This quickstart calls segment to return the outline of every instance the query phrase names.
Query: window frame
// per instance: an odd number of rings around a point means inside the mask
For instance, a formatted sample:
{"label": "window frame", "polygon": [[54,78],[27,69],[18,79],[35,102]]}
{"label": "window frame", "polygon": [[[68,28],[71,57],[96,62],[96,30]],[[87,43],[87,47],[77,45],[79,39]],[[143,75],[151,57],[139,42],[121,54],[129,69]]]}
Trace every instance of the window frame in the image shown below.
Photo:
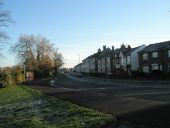
{"label": "window frame", "polygon": [[143,55],[142,53],[143,60],[148,60],[148,53],[144,53]]}
{"label": "window frame", "polygon": [[[149,66],[148,65],[144,65],[143,67],[143,72],[145,73],[149,73],[150,71],[149,70]],[[146,69],[147,66],[148,70],[149,71],[144,70],[145,69]],[[146,68],[144,68],[144,67],[145,67]]]}
{"label": "window frame", "polygon": [[167,69],[169,73],[170,71],[170,64],[169,62],[167,68],[169,69]]}
{"label": "window frame", "polygon": [[170,59],[170,50],[168,50],[168,56]]}
{"label": "window frame", "polygon": [[[152,71],[157,70],[159,70],[159,65],[157,64],[152,64],[151,67]],[[155,68],[156,67],[158,68]]]}
{"label": "window frame", "polygon": [[[158,58],[158,52],[152,52],[152,58]],[[157,53],[155,54],[155,53]],[[156,56],[155,56],[156,55]]]}

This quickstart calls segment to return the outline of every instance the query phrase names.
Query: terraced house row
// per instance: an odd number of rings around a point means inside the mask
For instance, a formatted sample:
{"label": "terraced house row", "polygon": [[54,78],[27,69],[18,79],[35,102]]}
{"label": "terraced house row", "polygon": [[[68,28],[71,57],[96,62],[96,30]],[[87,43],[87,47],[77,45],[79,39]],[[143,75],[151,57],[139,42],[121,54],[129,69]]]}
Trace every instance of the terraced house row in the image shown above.
{"label": "terraced house row", "polygon": [[168,76],[170,72],[170,41],[165,41],[167,42],[163,42],[147,45],[149,46],[143,45],[133,48],[132,49],[130,45],[126,46],[123,43],[120,48],[116,49],[115,50],[113,45],[111,49],[110,48],[106,48],[106,46],[103,46],[103,49],[98,49],[97,53],[94,54],[86,58],[79,64],[74,67],[74,70],[78,72],[90,74],[96,74],[110,76],[131,76],[134,74],[140,73],[149,74],[157,73],[164,76]]}

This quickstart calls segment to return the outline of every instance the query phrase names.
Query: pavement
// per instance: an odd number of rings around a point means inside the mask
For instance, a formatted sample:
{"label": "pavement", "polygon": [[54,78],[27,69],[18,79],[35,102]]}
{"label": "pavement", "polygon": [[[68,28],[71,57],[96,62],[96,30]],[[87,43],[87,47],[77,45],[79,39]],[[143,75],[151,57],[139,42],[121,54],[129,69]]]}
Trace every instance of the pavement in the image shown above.
{"label": "pavement", "polygon": [[29,86],[33,88],[40,90],[45,93],[77,104],[83,106],[97,110],[102,112],[111,114],[118,117],[119,119],[123,119],[146,125],[151,127],[158,128],[163,128],[169,126],[170,128],[170,118],[169,120],[170,113],[170,104],[169,106],[170,98],[170,82],[168,81],[148,80],[150,81],[142,80],[132,80],[110,79],[90,77],[80,77],[68,74],[56,79],[54,84],[50,87],[49,84],[43,84],[42,81],[36,82]]}

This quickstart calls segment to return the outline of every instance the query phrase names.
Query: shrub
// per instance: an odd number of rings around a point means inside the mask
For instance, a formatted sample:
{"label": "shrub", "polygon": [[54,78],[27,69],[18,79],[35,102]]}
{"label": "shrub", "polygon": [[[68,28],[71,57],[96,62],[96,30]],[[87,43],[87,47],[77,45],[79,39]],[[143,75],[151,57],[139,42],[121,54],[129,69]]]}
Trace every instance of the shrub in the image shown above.
{"label": "shrub", "polygon": [[24,73],[22,71],[18,70],[15,70],[11,72],[11,74],[12,78],[15,83],[15,84],[19,84],[23,82],[24,80]]}
{"label": "shrub", "polygon": [[10,73],[8,72],[4,72],[2,75],[2,80],[1,78],[2,83],[1,81],[2,85],[0,85],[4,87],[14,85],[14,82]]}
{"label": "shrub", "polygon": [[13,67],[10,68],[8,67],[2,69],[0,73],[1,75],[0,82],[1,86],[5,87],[17,84],[19,84],[24,81],[24,74],[21,69],[17,66]]}

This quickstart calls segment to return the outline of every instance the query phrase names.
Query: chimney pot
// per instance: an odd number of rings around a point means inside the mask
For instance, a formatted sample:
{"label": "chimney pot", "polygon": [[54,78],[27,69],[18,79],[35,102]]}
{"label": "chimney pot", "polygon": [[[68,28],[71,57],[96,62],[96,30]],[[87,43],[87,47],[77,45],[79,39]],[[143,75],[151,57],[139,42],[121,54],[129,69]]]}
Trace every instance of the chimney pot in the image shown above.
{"label": "chimney pot", "polygon": [[114,51],[114,46],[112,46],[112,51]]}
{"label": "chimney pot", "polygon": [[131,46],[129,45],[128,44],[128,49],[131,50]]}
{"label": "chimney pot", "polygon": [[103,46],[103,51],[107,50],[106,49],[106,45]]}
{"label": "chimney pot", "polygon": [[98,52],[98,53],[102,51],[101,50],[99,47]]}

